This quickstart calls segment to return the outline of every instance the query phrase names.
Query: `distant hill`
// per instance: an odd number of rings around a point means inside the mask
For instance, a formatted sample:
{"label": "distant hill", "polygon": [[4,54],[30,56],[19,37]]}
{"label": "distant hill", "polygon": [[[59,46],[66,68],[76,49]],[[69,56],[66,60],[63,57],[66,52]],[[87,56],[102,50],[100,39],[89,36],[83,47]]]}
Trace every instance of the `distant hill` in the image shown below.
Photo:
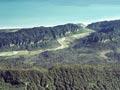
{"label": "distant hill", "polygon": [[82,26],[74,24],[67,24],[63,25],[59,25],[54,27],[37,27],[33,28],[21,29],[14,31],[14,29],[6,30],[3,31],[3,29],[0,33],[0,50],[21,50],[25,49],[30,50],[37,48],[49,48],[59,46],[59,43],[57,41],[58,38],[63,37],[71,33],[79,31],[83,28]]}
{"label": "distant hill", "polygon": [[112,21],[105,21],[101,22],[93,23],[87,26],[87,28],[97,31],[88,36],[82,39],[80,39],[78,44],[74,46],[77,47],[81,47],[81,46],[85,47],[85,46],[89,47],[100,48],[100,47],[104,49],[105,48],[113,49],[118,48],[119,48],[120,44],[119,46],[120,36],[120,20],[116,20]]}

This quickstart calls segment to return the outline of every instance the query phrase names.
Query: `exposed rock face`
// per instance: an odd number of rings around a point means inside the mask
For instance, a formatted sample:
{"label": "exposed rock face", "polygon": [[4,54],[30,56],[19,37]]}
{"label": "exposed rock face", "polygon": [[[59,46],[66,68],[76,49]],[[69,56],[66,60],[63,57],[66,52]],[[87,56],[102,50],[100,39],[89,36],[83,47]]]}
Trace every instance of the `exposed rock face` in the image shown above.
{"label": "exposed rock face", "polygon": [[[117,65],[78,65],[54,67],[52,68],[47,72],[42,72],[33,70],[19,71],[21,70],[15,71],[7,70],[0,71],[0,80],[3,80],[1,82],[5,84],[1,84],[3,88],[5,87],[8,89],[4,89],[6,90],[10,90],[9,88],[12,90],[115,90],[120,89],[120,70],[119,68],[120,66],[116,64]],[[5,86],[3,86],[3,85],[7,85]]]}
{"label": "exposed rock face", "polygon": [[52,47],[54,44],[54,46],[58,46],[59,45],[56,39],[64,36],[68,34],[66,33],[76,32],[76,31],[81,29],[82,27],[80,25],[72,24],[64,24],[66,25],[61,25],[53,27],[38,27],[25,29],[21,29],[15,32],[0,32],[0,49],[7,49],[12,50],[10,49],[14,50],[25,49],[29,49],[27,50],[34,48],[39,48]]}

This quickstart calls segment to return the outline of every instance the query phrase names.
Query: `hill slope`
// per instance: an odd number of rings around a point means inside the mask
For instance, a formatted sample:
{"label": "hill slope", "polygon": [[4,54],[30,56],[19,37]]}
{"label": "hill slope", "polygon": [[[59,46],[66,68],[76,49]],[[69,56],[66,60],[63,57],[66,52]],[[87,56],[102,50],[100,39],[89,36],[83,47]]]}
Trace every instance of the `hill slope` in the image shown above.
{"label": "hill slope", "polygon": [[25,49],[29,50],[41,48],[50,48],[59,46],[59,43],[57,41],[58,38],[64,37],[69,34],[72,33],[79,31],[80,31],[84,28],[82,26],[74,24],[67,24],[65,25],[61,25],[53,27],[39,27],[24,29],[19,29],[18,31],[10,32],[5,30],[5,32],[0,32],[0,50],[25,50]]}

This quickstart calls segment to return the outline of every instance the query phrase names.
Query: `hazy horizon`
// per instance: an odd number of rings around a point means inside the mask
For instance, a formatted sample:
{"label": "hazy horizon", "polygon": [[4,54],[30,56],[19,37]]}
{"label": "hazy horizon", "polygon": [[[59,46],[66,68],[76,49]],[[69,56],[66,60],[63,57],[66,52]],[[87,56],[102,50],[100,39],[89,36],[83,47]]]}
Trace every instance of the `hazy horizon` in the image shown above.
{"label": "hazy horizon", "polygon": [[75,0],[77,1],[69,0],[0,0],[0,27],[1,29],[10,28],[25,28],[41,26],[52,26],[69,23],[79,23],[88,24],[92,22],[94,22],[108,20],[120,19],[120,4],[119,0],[102,0],[98,1],[92,0]]}

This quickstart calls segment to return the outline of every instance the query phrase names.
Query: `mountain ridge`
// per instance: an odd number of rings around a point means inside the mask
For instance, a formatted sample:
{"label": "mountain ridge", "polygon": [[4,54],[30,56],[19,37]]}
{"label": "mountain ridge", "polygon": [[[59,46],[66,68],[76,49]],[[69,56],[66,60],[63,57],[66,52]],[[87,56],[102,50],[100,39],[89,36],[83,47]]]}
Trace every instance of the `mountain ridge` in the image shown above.
{"label": "mountain ridge", "polygon": [[52,46],[53,44],[57,46],[59,45],[57,41],[55,40],[60,37],[64,37],[68,32],[68,34],[70,33],[79,31],[79,30],[83,28],[79,25],[73,24],[66,24],[64,25],[60,25],[52,27],[38,27],[27,29],[21,29],[17,31],[13,32],[0,32],[0,49],[6,48],[10,49],[9,48],[13,50],[14,49],[18,50],[21,49],[31,49],[35,47],[36,49],[36,47],[39,48],[43,48],[48,46]]}

